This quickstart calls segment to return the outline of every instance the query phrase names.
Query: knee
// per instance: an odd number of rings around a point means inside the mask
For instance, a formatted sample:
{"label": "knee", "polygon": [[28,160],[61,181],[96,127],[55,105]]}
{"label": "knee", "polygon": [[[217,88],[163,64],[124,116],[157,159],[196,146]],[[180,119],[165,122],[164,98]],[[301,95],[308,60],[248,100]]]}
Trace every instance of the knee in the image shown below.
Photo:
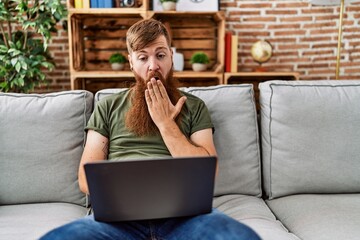
{"label": "knee", "polygon": [[85,218],[67,224],[54,229],[47,233],[42,237],[41,236],[40,240],[58,240],[69,239],[69,240],[73,239],[75,240],[88,239],[89,235],[89,234],[94,227],[91,220]]}

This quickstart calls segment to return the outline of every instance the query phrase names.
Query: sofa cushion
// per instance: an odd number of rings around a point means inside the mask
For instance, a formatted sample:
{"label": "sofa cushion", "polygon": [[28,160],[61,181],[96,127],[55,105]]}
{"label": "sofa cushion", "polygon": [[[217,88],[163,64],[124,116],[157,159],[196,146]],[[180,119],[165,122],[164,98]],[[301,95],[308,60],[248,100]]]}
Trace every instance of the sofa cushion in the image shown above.
{"label": "sofa cushion", "polygon": [[262,147],[265,189],[270,199],[293,194],[310,193],[360,193],[360,163],[359,159],[360,153],[360,81],[268,81],[260,84]]}
{"label": "sofa cushion", "polygon": [[231,217],[248,226],[254,230],[263,240],[300,240],[296,236],[289,232],[275,217],[263,200],[259,198],[253,196],[237,195],[226,195],[214,198],[213,206]]}
{"label": "sofa cushion", "polygon": [[91,113],[93,100],[92,93],[85,91],[66,91],[57,93],[45,94],[24,94],[0,93],[0,144],[1,148],[0,155],[0,205],[9,204],[49,202],[59,201],[80,204],[85,204],[85,195],[79,191],[77,174],[84,143],[84,127]]}
{"label": "sofa cushion", "polygon": [[304,194],[284,197],[268,201],[267,202],[276,217],[293,233],[301,239],[327,240],[332,239],[338,239],[355,240],[359,239],[360,233],[360,194],[334,194],[330,195],[324,194],[320,195]]}
{"label": "sofa cushion", "polygon": [[256,196],[262,196],[261,183],[260,150],[258,135],[257,115],[254,98],[253,86],[248,84],[238,85],[225,85],[206,87],[197,87],[185,88],[184,90],[202,99],[206,104],[209,110],[215,129],[214,136],[214,140],[218,156],[219,170],[215,187],[215,196],[230,194],[242,194]]}
{"label": "sofa cushion", "polygon": [[13,240],[32,240],[37,239],[44,234],[52,229],[84,216],[87,214],[87,209],[76,204],[62,203],[42,203],[40,204],[28,204],[12,205],[0,206],[0,239]]}
{"label": "sofa cushion", "polygon": [[[206,104],[209,110],[215,128],[214,139],[218,155],[219,165],[219,172],[216,180],[215,189],[215,195],[234,194],[244,194],[256,196],[261,196],[262,192],[261,187],[260,153],[259,145],[257,119],[252,85],[246,84],[241,85],[224,85],[208,87],[201,87],[181,88],[182,91],[188,92],[202,99]],[[96,93],[95,97],[95,101],[109,95],[124,89],[105,89]]]}

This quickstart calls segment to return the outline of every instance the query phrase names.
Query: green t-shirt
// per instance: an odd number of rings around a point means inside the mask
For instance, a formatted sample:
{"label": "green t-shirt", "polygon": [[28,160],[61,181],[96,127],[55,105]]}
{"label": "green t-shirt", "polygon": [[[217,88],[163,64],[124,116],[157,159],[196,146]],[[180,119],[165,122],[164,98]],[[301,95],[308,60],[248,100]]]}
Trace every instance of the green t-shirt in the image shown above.
{"label": "green t-shirt", "polygon": [[[159,156],[169,156],[170,153],[162,139],[160,134],[152,136],[140,137],[137,136],[128,130],[125,126],[125,116],[130,106],[129,95],[129,89],[112,95],[103,99],[96,104],[95,109],[87,125],[86,130],[91,129],[101,134],[109,139],[109,152],[108,159],[117,159],[140,158]],[[197,131],[213,127],[208,109],[203,101],[197,97],[185,92],[180,93],[188,98],[185,103],[186,108],[183,107],[181,114],[181,118],[180,129],[187,138]]]}

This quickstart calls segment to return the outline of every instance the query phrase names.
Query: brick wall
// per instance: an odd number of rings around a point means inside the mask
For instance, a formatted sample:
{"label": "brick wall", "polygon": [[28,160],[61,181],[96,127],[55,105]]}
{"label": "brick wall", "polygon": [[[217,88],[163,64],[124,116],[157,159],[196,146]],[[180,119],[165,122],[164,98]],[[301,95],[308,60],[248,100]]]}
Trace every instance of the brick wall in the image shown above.
{"label": "brick wall", "polygon": [[[239,71],[251,71],[259,65],[251,59],[250,51],[252,44],[258,40],[268,40],[273,47],[273,56],[270,61],[262,65],[272,71],[296,71],[301,74],[300,78],[305,80],[324,79],[335,79],[335,72],[337,48],[339,6],[311,6],[308,0],[291,1],[287,0],[272,0],[268,1],[262,0],[249,1],[237,0],[220,0],[220,8],[226,13],[226,28],[239,36],[239,62],[238,67]],[[360,3],[347,5],[345,9],[343,28],[343,33],[340,75],[340,79],[360,79]],[[68,42],[67,33],[60,25],[58,34],[53,36],[50,47],[52,55],[57,65],[55,70],[49,74],[51,83],[49,91],[54,91],[70,89],[68,49]]]}
{"label": "brick wall", "polygon": [[[336,58],[337,52],[338,28],[340,6],[312,6],[308,0],[289,1],[279,0],[263,1],[221,0],[221,7],[226,13],[226,28],[239,36],[239,71],[250,71],[259,65],[251,59],[250,49],[253,43],[258,40],[269,40],[273,48],[273,56],[269,62],[262,65],[272,71],[296,71],[301,74],[300,78],[305,80],[324,79],[335,79]],[[344,12],[340,75],[340,79],[360,79],[360,3],[347,5]]]}

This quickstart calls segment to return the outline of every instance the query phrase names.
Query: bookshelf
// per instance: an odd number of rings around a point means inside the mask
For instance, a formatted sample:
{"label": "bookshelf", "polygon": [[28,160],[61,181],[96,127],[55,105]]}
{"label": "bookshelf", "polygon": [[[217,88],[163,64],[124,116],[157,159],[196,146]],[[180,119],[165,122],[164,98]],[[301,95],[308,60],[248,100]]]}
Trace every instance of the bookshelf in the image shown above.
{"label": "bookshelf", "polygon": [[[209,86],[223,83],[225,18],[224,13],[220,11],[212,12],[180,12],[176,11],[162,12],[150,11],[149,0],[138,0],[138,7],[130,8],[74,8],[74,0],[67,0],[68,12],[69,57],[71,89],[85,89],[95,92],[103,88],[114,87],[128,87],[134,80],[128,63],[123,71],[112,71],[108,60],[113,52],[120,52],[127,56],[126,41],[125,37],[127,29],[136,22],[142,19],[154,18],[160,20],[169,28],[172,39],[172,45],[176,50],[184,55],[184,71],[174,73],[174,78],[178,79],[181,87],[196,86]],[[193,72],[189,62],[191,55],[196,51],[204,51],[209,55],[211,62],[206,72]]]}

